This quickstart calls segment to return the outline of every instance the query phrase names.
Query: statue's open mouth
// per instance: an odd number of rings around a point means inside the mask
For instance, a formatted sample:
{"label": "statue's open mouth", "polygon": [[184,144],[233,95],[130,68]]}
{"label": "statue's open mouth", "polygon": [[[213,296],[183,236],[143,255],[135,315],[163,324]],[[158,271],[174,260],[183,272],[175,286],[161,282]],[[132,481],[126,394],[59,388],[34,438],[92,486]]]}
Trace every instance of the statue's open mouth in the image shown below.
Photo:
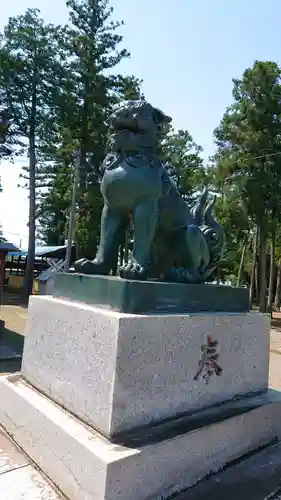
{"label": "statue's open mouth", "polygon": [[141,133],[141,129],[140,128],[137,120],[133,118],[127,118],[123,117],[125,118],[119,118],[112,122],[112,128],[117,131],[122,131],[129,132],[137,134],[137,133]]}
{"label": "statue's open mouth", "polygon": [[116,127],[118,131],[126,131],[134,133],[139,133],[141,132],[137,125],[132,124],[130,125],[123,126],[121,125]]}

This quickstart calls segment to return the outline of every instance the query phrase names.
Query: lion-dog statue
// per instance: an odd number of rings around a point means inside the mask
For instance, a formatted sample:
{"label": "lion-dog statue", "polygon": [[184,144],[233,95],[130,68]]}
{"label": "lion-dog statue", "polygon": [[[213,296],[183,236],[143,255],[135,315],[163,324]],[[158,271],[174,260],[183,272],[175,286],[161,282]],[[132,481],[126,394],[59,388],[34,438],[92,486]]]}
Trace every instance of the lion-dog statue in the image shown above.
{"label": "lion-dog statue", "polygon": [[208,202],[208,193],[206,189],[191,210],[178,191],[167,170],[157,156],[157,148],[163,129],[172,119],[144,100],[127,100],[115,107],[109,121],[109,133],[106,156],[102,165],[103,175],[100,188],[104,199],[101,221],[99,249],[94,260],[80,259],[74,265],[75,271],[80,273],[106,275],[116,266],[119,245],[123,239],[130,220],[132,220],[134,236],[131,260],[120,268],[120,277],[132,280],[160,279],[168,281],[191,283],[203,283],[214,270],[222,256],[225,244],[225,237],[222,229],[212,216],[212,209],[215,199]]}

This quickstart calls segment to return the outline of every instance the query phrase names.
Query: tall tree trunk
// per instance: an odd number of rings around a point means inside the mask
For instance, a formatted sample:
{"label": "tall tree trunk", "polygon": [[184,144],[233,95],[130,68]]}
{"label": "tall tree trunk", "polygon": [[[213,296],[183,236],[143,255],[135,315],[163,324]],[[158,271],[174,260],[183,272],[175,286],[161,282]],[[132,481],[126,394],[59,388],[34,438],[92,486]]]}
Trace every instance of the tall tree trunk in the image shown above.
{"label": "tall tree trunk", "polygon": [[276,228],[274,227],[272,231],[271,244],[270,266],[269,288],[268,292],[267,309],[268,312],[272,313],[273,298],[275,279],[275,263],[276,241]]}
{"label": "tall tree trunk", "polygon": [[[84,88],[84,100],[82,110],[81,130],[80,143],[79,145],[80,149],[80,176],[79,180],[78,201],[78,211],[77,216],[78,228],[80,222],[85,215],[86,204],[85,203],[85,194],[87,187],[87,175],[88,171],[87,158],[87,148],[89,132],[88,127],[89,111],[88,100],[88,96],[89,88],[87,75],[85,75]],[[76,259],[81,258],[81,242],[79,238],[79,230],[76,234]],[[82,255],[84,250],[82,249]]]}
{"label": "tall tree trunk", "polygon": [[274,306],[275,310],[280,310],[280,306],[281,290],[281,258],[280,256],[278,263],[278,268],[276,284],[275,298],[274,302]]}
{"label": "tall tree trunk", "polygon": [[[256,228],[253,240],[253,249],[252,264],[250,282],[250,293],[249,291],[250,297],[250,301],[251,305],[253,303],[255,286],[255,280],[257,263],[257,259],[258,239],[258,229]],[[258,295],[258,289],[256,285],[256,298]]]}
{"label": "tall tree trunk", "polygon": [[240,262],[239,269],[238,273],[236,286],[239,287],[240,285],[241,280],[244,266],[245,254],[246,254],[247,244],[248,237],[246,235],[243,244],[241,257]]}
{"label": "tall tree trunk", "polygon": [[120,267],[123,266],[124,262],[124,256],[125,248],[123,243],[121,246],[120,244],[119,251],[119,261]]}
{"label": "tall tree trunk", "polygon": [[129,260],[129,235],[130,237],[129,229],[127,229],[125,233],[125,237],[124,256],[124,263],[127,264]]}
{"label": "tall tree trunk", "polygon": [[81,254],[80,251],[80,245],[78,239],[78,232],[75,233],[76,237],[75,235],[76,243],[76,250],[75,255],[77,261],[79,259]]}
{"label": "tall tree trunk", "polygon": [[72,195],[72,199],[69,216],[67,246],[65,258],[64,269],[64,273],[68,273],[71,262],[72,254],[72,247],[73,239],[75,228],[76,214],[76,210],[77,190],[79,178],[80,162],[80,151],[77,151],[73,175]]}
{"label": "tall tree trunk", "polygon": [[260,286],[259,273],[259,265],[258,256],[257,259],[256,264],[254,272],[255,284],[255,296],[256,302],[258,305],[259,295]]}
{"label": "tall tree trunk", "polygon": [[263,313],[266,312],[267,300],[267,278],[266,274],[267,254],[267,232],[266,227],[264,222],[260,224],[260,228],[259,232],[260,236],[260,243],[259,262],[260,266],[259,271],[260,284],[259,289],[259,311]]}
{"label": "tall tree trunk", "polygon": [[36,144],[35,140],[36,124],[37,87],[37,73],[35,67],[32,83],[32,94],[30,118],[29,141],[29,220],[28,225],[29,229],[28,242],[28,250],[26,268],[22,296],[23,302],[27,304],[33,288],[34,271],[35,251],[36,220]]}

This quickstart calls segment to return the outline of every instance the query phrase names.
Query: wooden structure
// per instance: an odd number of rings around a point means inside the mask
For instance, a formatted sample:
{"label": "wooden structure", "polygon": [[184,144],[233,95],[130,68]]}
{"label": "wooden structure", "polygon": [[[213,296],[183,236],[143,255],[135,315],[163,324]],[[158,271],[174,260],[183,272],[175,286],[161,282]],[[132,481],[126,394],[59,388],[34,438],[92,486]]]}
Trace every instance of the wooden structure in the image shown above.
{"label": "wooden structure", "polygon": [[14,244],[10,243],[6,242],[8,243],[0,243],[0,307],[3,303],[3,294],[5,278],[5,266],[6,256],[9,252],[13,252],[18,251],[18,249]]}
{"label": "wooden structure", "polygon": [[[66,249],[66,245],[61,246],[39,246],[35,248],[34,276],[35,278],[43,271],[49,268],[48,259],[65,259]],[[10,272],[11,275],[24,276],[26,267],[27,255],[27,250],[21,250],[17,251],[10,251],[6,260],[6,270]],[[75,261],[75,245],[72,249],[71,261]]]}
{"label": "wooden structure", "polygon": [[[19,249],[13,244],[8,242],[6,243],[0,243],[0,308],[3,304],[3,297],[5,278],[5,269],[6,257],[8,253],[12,251],[14,252]],[[1,337],[1,333],[4,328],[4,322],[0,319],[0,361],[4,361],[16,359],[22,357],[17,353],[8,345],[6,343]]]}
{"label": "wooden structure", "polygon": [[[34,275],[34,285],[33,292],[36,293],[38,283],[37,282],[37,278],[50,268],[50,265],[54,263],[59,263],[60,260],[64,261],[66,253],[66,245],[61,246],[39,246],[35,248]],[[22,288],[23,284],[26,267],[27,257],[27,250],[21,250],[16,252],[9,252],[9,253],[6,259],[6,272],[9,276],[9,288],[19,292]],[[72,249],[71,261],[75,261],[75,244]]]}

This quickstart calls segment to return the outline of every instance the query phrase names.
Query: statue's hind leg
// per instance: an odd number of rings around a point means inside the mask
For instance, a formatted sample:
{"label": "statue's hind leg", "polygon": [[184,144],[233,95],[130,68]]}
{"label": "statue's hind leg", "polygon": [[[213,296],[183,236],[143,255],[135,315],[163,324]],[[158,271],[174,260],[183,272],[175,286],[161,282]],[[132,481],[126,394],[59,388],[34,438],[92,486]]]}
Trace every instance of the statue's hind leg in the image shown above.
{"label": "statue's hind leg", "polygon": [[209,253],[207,244],[200,228],[194,225],[188,225],[183,231],[179,233],[179,237],[176,241],[177,252],[176,252],[178,261],[180,264],[171,268],[166,272],[165,277],[166,281],[193,283],[198,283],[202,281],[202,270],[209,264]]}
{"label": "statue's hind leg", "polygon": [[94,260],[90,261],[86,259],[81,259],[75,262],[74,266],[76,272],[88,274],[96,274],[107,275],[115,267],[118,248],[122,233],[125,229],[127,222],[127,218],[121,213],[110,209],[107,204],[105,204],[102,211],[99,248],[96,256]]}
{"label": "statue's hind leg", "polygon": [[155,234],[158,218],[158,210],[157,201],[143,200],[137,205],[133,211],[134,237],[134,244],[131,261],[120,269],[120,275],[122,278],[144,280],[147,278],[149,258],[152,242]]}

